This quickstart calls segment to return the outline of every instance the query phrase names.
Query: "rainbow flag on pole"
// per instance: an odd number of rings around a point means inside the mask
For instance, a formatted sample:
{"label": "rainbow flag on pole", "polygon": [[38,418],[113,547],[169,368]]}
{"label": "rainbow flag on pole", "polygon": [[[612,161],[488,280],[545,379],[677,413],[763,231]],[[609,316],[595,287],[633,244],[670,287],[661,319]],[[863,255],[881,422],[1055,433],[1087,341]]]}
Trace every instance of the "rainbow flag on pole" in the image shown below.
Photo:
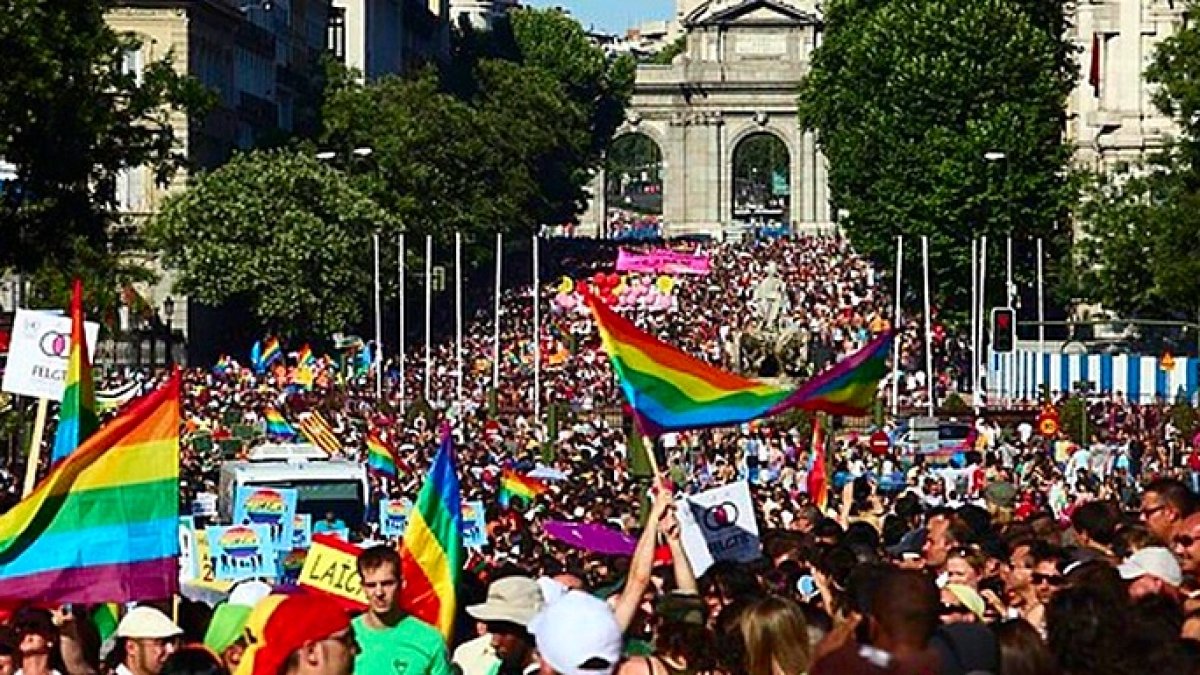
{"label": "rainbow flag on pole", "polygon": [[265,425],[265,432],[269,436],[290,440],[297,438],[297,433],[283,415],[273,406],[267,406],[264,411]]}
{"label": "rainbow flag on pole", "polygon": [[393,448],[382,439],[376,430],[371,430],[368,434],[366,439],[368,467],[372,472],[395,481],[398,475],[397,464]]}
{"label": "rainbow flag on pole", "polygon": [[457,589],[463,565],[461,494],[453,456],[453,448],[449,427],[443,426],[441,444],[410,514],[401,547],[403,589],[401,595],[401,603],[406,611],[439,629],[448,641],[451,637],[455,618]]}
{"label": "rainbow flag on pole", "polygon": [[584,292],[613,368],[643,434],[653,436],[669,431],[736,425],[797,408],[820,411],[838,415],[864,415],[869,411],[880,381],[886,374],[892,335],[887,333],[799,388],[783,387],[729,373],[691,356],[640,330],[588,292]]}
{"label": "rainbow flag on pole", "polygon": [[501,507],[506,508],[510,505],[512,497],[518,497],[528,504],[538,495],[546,491],[547,487],[542,482],[507,469],[502,472],[498,497],[498,501]]}
{"label": "rainbow flag on pole", "polygon": [[72,322],[67,371],[58,424],[51,459],[53,465],[66,457],[82,444],[99,426],[96,405],[93,376],[87,348],[82,303],[82,282],[77,278],[73,285],[70,313]]}
{"label": "rainbow flag on pole", "polygon": [[0,518],[0,600],[19,600],[48,604],[122,602],[168,598],[177,591],[179,471],[180,375],[177,370],[163,386],[137,401],[98,430],[47,475],[27,497]]}

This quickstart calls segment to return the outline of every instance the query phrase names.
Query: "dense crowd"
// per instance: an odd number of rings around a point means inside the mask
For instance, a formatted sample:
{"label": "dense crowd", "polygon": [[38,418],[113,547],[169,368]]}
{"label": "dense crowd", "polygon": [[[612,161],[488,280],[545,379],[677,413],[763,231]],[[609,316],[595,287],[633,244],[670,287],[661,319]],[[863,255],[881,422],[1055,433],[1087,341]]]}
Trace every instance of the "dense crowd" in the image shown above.
{"label": "dense crowd", "polygon": [[[397,609],[402,570],[391,546],[370,547],[358,561],[370,608],[353,621],[318,597],[270,595],[265,584],[244,584],[215,609],[187,600],[173,616],[143,607],[125,614],[108,645],[95,640],[82,608],[20,610],[0,634],[0,675],[7,661],[25,673],[112,671],[137,674],[218,672],[407,673],[623,675],[862,673],[1000,673],[1020,675],[1197,671],[1200,659],[1200,515],[1200,452],[1162,409],[1109,398],[1092,403],[1088,443],[1041,437],[1027,419],[1009,427],[980,416],[967,440],[942,458],[871,449],[866,428],[835,428],[827,459],[831,499],[822,509],[809,493],[813,434],[808,418],[791,417],[732,428],[663,435],[656,444],[660,474],[651,477],[634,465],[635,446],[612,374],[586,310],[555,304],[562,280],[550,278],[539,292],[545,312],[535,351],[530,287],[509,288],[502,297],[500,381],[492,386],[492,318],[485,311],[467,326],[464,400],[458,400],[453,342],[432,344],[431,401],[420,400],[424,385],[423,345],[411,345],[403,375],[394,359],[384,363],[384,400],[375,399],[371,374],[343,373],[328,359],[316,386],[295,386],[294,361],[261,373],[237,364],[185,371],[182,507],[217,491],[217,472],[230,446],[196,439],[240,442],[236,429],[261,427],[268,406],[291,418],[315,410],[328,419],[348,458],[362,459],[366,434],[374,429],[398,450],[399,480],[372,479],[372,499],[415,496],[437,443],[437,423],[452,417],[463,498],[484,501],[489,542],[470,553],[459,595],[459,624],[448,646],[434,630]],[[712,256],[711,275],[673,278],[671,310],[624,309],[640,327],[716,365],[734,367],[739,339],[754,315],[755,284],[775,269],[788,290],[784,327],[804,335],[801,357],[814,373],[850,354],[892,325],[890,296],[878,271],[839,238],[796,238],[679,245]],[[683,543],[678,512],[696,492],[741,481],[751,486],[763,555],[752,562],[720,561],[697,575]],[[632,555],[598,554],[547,535],[548,521],[598,524],[637,538]],[[924,404],[924,356],[920,317],[905,316],[901,354],[901,406]],[[501,508],[496,495],[503,470],[526,473],[539,467],[564,475],[534,500]],[[937,326],[937,395],[966,390],[963,341]],[[611,261],[578,256],[560,262],[576,282],[611,269]],[[134,379],[150,388],[161,373],[110,372],[97,388],[114,389]],[[534,354],[540,351],[541,419],[533,415]],[[374,518],[353,525],[355,541],[379,541]]]}

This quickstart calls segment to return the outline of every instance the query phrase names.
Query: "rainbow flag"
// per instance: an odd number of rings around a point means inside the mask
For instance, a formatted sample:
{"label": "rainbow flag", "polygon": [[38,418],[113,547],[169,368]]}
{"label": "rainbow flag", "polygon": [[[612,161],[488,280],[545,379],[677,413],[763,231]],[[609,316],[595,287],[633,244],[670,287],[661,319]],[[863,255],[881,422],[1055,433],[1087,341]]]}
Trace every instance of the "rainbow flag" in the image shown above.
{"label": "rainbow flag", "polygon": [[828,504],[828,483],[825,457],[826,453],[825,435],[820,414],[813,420],[812,455],[812,460],[810,465],[806,483],[807,491],[811,503],[824,512]]}
{"label": "rainbow flag", "polygon": [[67,370],[57,429],[51,459],[53,465],[68,456],[88,438],[99,426],[96,405],[93,376],[88,354],[82,304],[82,282],[78,279],[74,279],[70,311],[72,322]]}
{"label": "rainbow flag", "polygon": [[227,355],[222,355],[213,367],[212,370],[213,374],[219,376],[224,376],[230,368],[232,364],[230,357]]}
{"label": "rainbow flag", "polygon": [[267,435],[291,440],[296,438],[297,434],[295,430],[281,413],[273,406],[267,406],[264,411],[265,425],[265,431]]}
{"label": "rainbow flag", "polygon": [[374,429],[367,434],[366,443],[368,454],[367,463],[370,470],[375,473],[394,480],[398,477],[397,464],[394,451],[379,435]]}
{"label": "rainbow flag", "polygon": [[411,512],[401,547],[403,589],[401,594],[402,604],[407,612],[439,629],[447,640],[451,639],[455,618],[457,589],[463,565],[461,494],[454,464],[453,449],[449,428],[443,425],[441,444]]}
{"label": "rainbow flag", "polygon": [[862,415],[868,412],[881,380],[886,373],[891,334],[883,334],[857,353],[839,363],[799,388],[783,387],[729,373],[691,356],[642,331],[589,293],[584,292],[613,368],[643,434],[653,436],[669,431],[736,425],[797,408],[843,415]]}
{"label": "rainbow flag", "polygon": [[49,473],[27,497],[0,518],[0,600],[20,600],[44,604],[122,602],[168,598],[177,591],[180,395],[181,376],[178,369],[162,387],[140,399],[102,427]]}
{"label": "rainbow flag", "polygon": [[305,344],[296,352],[297,362],[297,366],[310,366],[315,365],[316,359],[309,344]]}
{"label": "rainbow flag", "polygon": [[498,497],[498,501],[501,507],[506,508],[510,505],[512,497],[518,497],[527,503],[532,501],[538,495],[546,491],[547,487],[542,482],[507,469],[502,472]]}

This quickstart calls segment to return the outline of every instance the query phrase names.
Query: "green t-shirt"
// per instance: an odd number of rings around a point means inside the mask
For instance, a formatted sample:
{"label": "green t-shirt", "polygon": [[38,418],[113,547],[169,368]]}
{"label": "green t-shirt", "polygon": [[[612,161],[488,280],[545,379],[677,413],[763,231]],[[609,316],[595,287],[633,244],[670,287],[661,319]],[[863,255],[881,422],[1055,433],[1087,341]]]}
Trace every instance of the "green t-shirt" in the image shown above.
{"label": "green t-shirt", "polygon": [[374,629],[367,626],[362,615],[352,620],[354,633],[361,650],[355,661],[354,672],[358,675],[450,675],[450,666],[445,644],[441,635],[437,630],[416,618],[407,616],[392,628]]}

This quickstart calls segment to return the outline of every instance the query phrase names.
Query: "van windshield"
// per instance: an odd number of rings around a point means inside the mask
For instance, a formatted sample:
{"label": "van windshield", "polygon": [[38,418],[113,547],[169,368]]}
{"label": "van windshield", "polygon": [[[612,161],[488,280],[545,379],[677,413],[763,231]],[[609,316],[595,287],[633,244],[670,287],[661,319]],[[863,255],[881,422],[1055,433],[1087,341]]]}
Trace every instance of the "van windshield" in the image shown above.
{"label": "van windshield", "polygon": [[257,487],[292,488],[298,489],[297,512],[301,514],[311,514],[314,521],[322,518],[330,511],[352,528],[364,523],[365,517],[363,487],[360,480],[346,480],[285,480],[249,482],[245,485]]}

